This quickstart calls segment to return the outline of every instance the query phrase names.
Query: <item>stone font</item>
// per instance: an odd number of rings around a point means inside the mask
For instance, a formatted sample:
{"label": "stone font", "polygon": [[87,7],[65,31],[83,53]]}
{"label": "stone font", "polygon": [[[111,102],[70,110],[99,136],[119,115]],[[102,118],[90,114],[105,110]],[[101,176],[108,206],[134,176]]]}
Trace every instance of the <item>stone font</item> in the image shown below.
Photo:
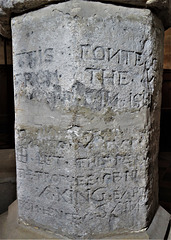
{"label": "stone font", "polygon": [[[162,52],[158,47],[161,43],[158,37],[162,35],[163,29],[160,23],[149,10],[131,9],[98,3],[74,1],[50,6],[34,12],[13,19],[12,25],[14,44],[14,71],[16,122],[16,144],[19,210],[19,217],[30,224],[41,226],[71,237],[81,238],[117,232],[130,231],[139,231],[146,227],[154,213],[157,204],[156,165],[159,122],[160,92],[161,76],[160,71],[162,67],[161,60]],[[153,201],[149,204],[151,197]]]}

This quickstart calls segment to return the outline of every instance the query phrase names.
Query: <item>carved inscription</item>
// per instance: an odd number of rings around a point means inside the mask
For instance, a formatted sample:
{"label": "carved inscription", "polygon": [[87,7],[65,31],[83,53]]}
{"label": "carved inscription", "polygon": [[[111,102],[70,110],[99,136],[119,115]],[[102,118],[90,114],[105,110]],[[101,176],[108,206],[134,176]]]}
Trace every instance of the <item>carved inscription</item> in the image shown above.
{"label": "carved inscription", "polygon": [[97,80],[100,81],[100,82],[102,86],[107,86],[109,83],[111,86],[118,85],[126,85],[132,82],[134,80],[128,75],[130,74],[126,71],[118,71],[112,70],[110,71],[106,69],[99,69],[87,68],[84,70],[90,73],[90,84],[95,84]]}
{"label": "carved inscription", "polygon": [[[30,131],[23,129],[18,131],[18,136],[22,144],[17,146],[18,171],[18,181],[23,183],[34,182],[34,185],[30,187],[30,193],[25,193],[25,197],[19,199],[19,203],[23,210],[30,213],[37,213],[44,217],[57,218],[60,224],[67,220],[70,224],[85,223],[91,221],[104,221],[109,231],[113,230],[118,220],[122,221],[126,215],[133,211],[139,212],[139,202],[144,197],[145,187],[138,184],[143,166],[141,157],[144,153],[135,151],[137,144],[144,149],[143,135],[137,136],[130,130],[113,129],[107,128],[103,130],[85,131],[78,126],[70,126],[69,128],[61,131],[51,127],[35,129]],[[79,45],[80,54],[79,59],[81,66],[81,73],[74,72],[74,79],[69,88],[64,86],[66,69],[61,69],[56,66],[52,68],[50,64],[53,63],[55,57],[53,48],[42,49],[16,54],[20,72],[15,74],[16,95],[24,94],[30,100],[45,101],[53,111],[58,107],[70,109],[82,107],[87,108],[94,112],[107,110],[104,116],[105,123],[113,122],[115,118],[114,112],[129,109],[138,111],[151,102],[151,90],[147,89],[147,82],[152,83],[155,79],[152,71],[150,74],[143,61],[143,53],[139,52],[87,44]],[[136,70],[141,72],[142,78],[131,73]],[[30,200],[31,194],[38,202]],[[130,218],[130,224],[134,224],[134,219]],[[22,189],[21,183],[17,186]],[[26,142],[21,140],[26,138]]]}
{"label": "carved inscription", "polygon": [[[104,221],[109,230],[114,229],[117,218],[122,219],[127,214],[135,209],[138,213],[139,209],[138,200],[142,198],[145,190],[143,187],[139,188],[137,184],[141,173],[140,168],[136,161],[142,153],[135,154],[133,147],[137,141],[137,137],[126,138],[124,133],[120,130],[105,129],[104,131],[84,132],[79,127],[71,128],[63,132],[54,129],[34,130],[34,139],[30,131],[23,130],[18,132],[21,142],[27,135],[25,145],[18,146],[17,154],[18,164],[18,180],[23,183],[34,182],[31,191],[32,197],[38,199],[39,203],[30,200],[30,193],[26,193],[23,199],[19,198],[19,203],[23,210],[30,213],[37,213],[43,217],[57,218],[60,224],[67,220],[70,224],[85,223],[88,221]],[[144,87],[144,81],[133,78],[128,66],[132,68],[138,67],[140,71],[144,71],[144,66],[142,62],[142,53],[98,46],[93,47],[89,45],[81,45],[82,78],[77,77],[77,73],[75,73],[76,78],[69,89],[65,89],[62,84],[64,72],[59,68],[42,69],[41,64],[46,63],[46,65],[52,63],[54,58],[53,51],[53,47],[48,49],[22,53],[17,55],[18,63],[21,71],[15,75],[15,81],[16,87],[20,90],[24,88],[24,94],[30,100],[46,101],[52,110],[60,106],[64,107],[67,106],[85,107],[94,111],[100,111],[106,108],[111,109],[110,111],[126,109],[139,109],[147,104],[150,100],[150,95]],[[113,121],[113,117],[108,118],[105,114],[106,121]],[[139,145],[144,143],[139,139]],[[132,225],[133,218],[129,221]],[[22,93],[16,91],[17,95]],[[79,213],[75,210],[79,208]],[[22,188],[20,184],[18,188]],[[112,63],[111,67],[108,66]]]}
{"label": "carved inscription", "polygon": [[94,60],[101,61],[103,60],[107,62],[112,62],[116,64],[117,65],[121,64],[124,65],[135,66],[139,65],[138,66],[143,64],[142,57],[142,53],[126,50],[119,49],[119,50],[112,48],[108,47],[108,48],[101,46],[92,46],[89,44],[82,44],[81,47],[81,58],[84,60]]}
{"label": "carved inscription", "polygon": [[[18,200],[24,212],[38,213],[43,217],[55,217],[61,221],[67,220],[75,223],[78,221],[85,222],[94,219],[107,219],[106,223],[109,229],[113,228],[113,224],[117,217],[123,216],[131,211],[136,207],[136,211],[139,211],[139,206],[131,199],[141,199],[143,194],[144,188],[139,189],[137,185],[140,173],[139,165],[135,164],[136,160],[141,152],[136,155],[130,155],[133,151],[133,143],[137,141],[143,144],[143,139],[135,137],[131,134],[130,139],[123,139],[124,136],[122,132],[115,129],[106,129],[102,131],[84,131],[77,134],[78,127],[71,128],[62,132],[52,127],[42,128],[34,129],[35,136],[29,130],[21,129],[18,133],[19,138],[23,139],[27,136],[26,141],[21,141],[21,146],[18,146],[17,152],[18,164],[18,181],[23,183],[34,182],[32,189],[32,197],[38,199],[38,202],[30,200],[30,194],[25,193],[25,198]],[[39,143],[42,148],[36,146],[37,138],[40,139]],[[117,150],[116,144],[122,147],[121,151]],[[78,214],[73,206],[76,206],[80,209]],[[69,141],[64,140],[64,136],[68,136]],[[77,149],[76,157],[72,149]],[[51,136],[50,141],[43,140]],[[100,148],[96,149],[97,143]],[[105,150],[110,148],[110,152]],[[128,184],[132,186],[128,188]],[[91,204],[91,212],[89,207]]]}
{"label": "carved inscription", "polygon": [[17,182],[19,218],[26,223],[45,228],[73,239],[83,239],[102,238],[116,233],[140,231],[148,227],[154,215],[157,206],[156,168],[157,138],[159,118],[160,84],[160,72],[162,61],[161,41],[156,38],[162,39],[162,27],[150,11],[127,8],[101,4],[94,1],[81,1],[77,0],[51,6],[16,17],[12,23],[14,42],[14,81],[16,116],[16,140]]}
{"label": "carved inscription", "polygon": [[[48,48],[44,50],[40,48],[37,50],[28,52],[24,52],[16,54],[20,69],[27,69],[27,71],[23,71],[15,74],[15,82],[16,86],[20,85],[22,89],[25,86],[25,95],[30,99],[36,99],[40,102],[44,98],[52,110],[56,108],[60,104],[68,106],[81,105],[98,111],[106,107],[111,107],[113,110],[118,109],[132,108],[133,109],[139,109],[144,106],[149,104],[150,98],[150,92],[147,88],[145,82],[154,80],[154,76],[150,75],[148,70],[144,70],[145,66],[142,59],[143,59],[142,53],[126,50],[119,49],[119,50],[110,47],[96,46],[92,46],[88,44],[82,44],[80,47],[80,56],[82,63],[83,61],[82,77],[75,80],[75,81],[67,91],[62,86],[62,82],[63,74],[60,69],[51,70],[47,69],[41,69],[41,67],[44,63],[49,64],[53,62],[54,56],[54,52],[53,48]],[[133,69],[137,68],[144,73],[144,79],[135,79],[129,69],[129,68]],[[90,62],[94,62],[94,66],[86,66],[87,64],[92,65]],[[103,61],[103,67],[99,67],[102,61]]]}
{"label": "carved inscription", "polygon": [[48,48],[44,50],[43,51],[40,47],[39,50],[35,50],[27,52],[24,51],[20,53],[17,53],[16,56],[18,60],[18,66],[21,68],[28,68],[32,69],[36,67],[40,66],[45,63],[47,64],[52,62],[54,57],[53,54],[53,48]]}

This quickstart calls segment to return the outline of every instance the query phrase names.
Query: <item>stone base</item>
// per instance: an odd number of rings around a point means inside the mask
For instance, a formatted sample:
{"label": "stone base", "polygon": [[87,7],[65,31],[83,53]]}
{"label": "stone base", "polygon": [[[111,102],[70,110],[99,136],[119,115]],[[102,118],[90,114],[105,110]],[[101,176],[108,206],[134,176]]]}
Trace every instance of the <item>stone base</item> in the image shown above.
{"label": "stone base", "polygon": [[170,215],[165,209],[160,206],[159,207],[151,224],[148,230],[147,229],[147,234],[149,237],[149,239],[165,239],[167,233],[170,220]]}
{"label": "stone base", "polygon": [[17,200],[11,204],[8,209],[8,212],[4,213],[5,214],[0,215],[0,239],[63,239],[63,237],[51,234],[52,233],[47,232],[36,227],[25,226],[20,224],[18,224],[18,207]]}
{"label": "stone base", "polygon": [[[10,205],[8,209],[8,214],[7,212],[1,215],[0,216],[0,239],[54,239],[58,240],[63,239],[68,239],[68,238],[60,236],[61,235],[54,235],[53,233],[46,231],[39,229],[41,228],[35,227],[30,227],[32,226],[18,224],[17,220],[18,218],[18,211],[17,200]],[[170,218],[170,214],[166,211],[160,206],[159,206],[158,210],[148,230],[143,232],[130,234],[130,233],[126,234],[118,235],[105,238],[106,239],[161,239],[166,239],[171,240],[171,228],[169,233],[168,229]],[[166,236],[167,233],[167,238]]]}

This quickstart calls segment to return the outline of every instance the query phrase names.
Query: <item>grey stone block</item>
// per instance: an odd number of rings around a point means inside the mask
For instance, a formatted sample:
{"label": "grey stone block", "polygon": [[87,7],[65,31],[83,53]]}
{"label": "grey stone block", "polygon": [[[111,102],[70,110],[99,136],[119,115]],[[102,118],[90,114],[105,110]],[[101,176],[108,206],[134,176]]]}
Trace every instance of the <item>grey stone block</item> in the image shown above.
{"label": "grey stone block", "polygon": [[142,231],[148,227],[154,215],[158,205],[158,177],[157,164],[162,74],[163,36],[163,27],[159,19],[148,10],[129,8],[94,2],[72,1],[53,5],[12,19],[14,62],[15,106],[16,116],[16,142],[19,218],[27,223],[39,226],[73,238],[103,237],[109,234]]}

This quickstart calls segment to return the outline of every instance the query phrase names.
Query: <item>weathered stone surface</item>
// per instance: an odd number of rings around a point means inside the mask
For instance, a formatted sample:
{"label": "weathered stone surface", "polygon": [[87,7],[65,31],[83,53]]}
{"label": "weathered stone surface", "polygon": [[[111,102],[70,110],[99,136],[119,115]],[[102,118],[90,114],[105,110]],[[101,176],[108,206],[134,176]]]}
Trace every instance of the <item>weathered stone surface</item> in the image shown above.
{"label": "weathered stone surface", "polygon": [[[48,4],[56,2],[57,3],[62,1],[58,0],[7,0],[0,0],[0,34],[4,36],[4,37],[11,38],[11,34],[10,23],[11,14],[20,14],[24,12],[33,10],[39,8]],[[111,0],[109,1],[118,4],[131,6],[147,8],[153,9],[158,16],[162,20],[165,27],[165,28],[169,28],[171,25],[171,1],[167,0]],[[101,2],[110,2],[107,0],[101,0]]]}
{"label": "weathered stone surface", "polygon": [[45,231],[42,229],[36,228],[36,229],[27,225],[22,224],[22,226],[18,221],[18,204],[17,200],[11,204],[8,209],[8,212],[4,213],[5,214],[0,215],[0,227],[1,239],[29,239],[27,240],[36,239],[43,239],[68,240],[68,238],[65,238],[60,235],[61,236],[54,234],[50,233],[50,231]]}
{"label": "weathered stone surface", "polygon": [[19,217],[30,224],[41,226],[74,238],[92,237],[127,231],[139,231],[147,227],[155,213],[158,204],[157,163],[160,110],[160,98],[162,78],[163,28],[161,22],[148,10],[121,7],[107,4],[79,1],[73,1],[49,6],[12,19],[14,62],[15,104],[16,118],[16,144],[18,184]]}
{"label": "weathered stone surface", "polygon": [[[27,224],[28,225],[20,224],[18,221],[18,207],[17,200],[10,205],[8,209],[8,213],[6,213],[2,215],[0,215],[0,225],[1,239],[42,239],[69,240],[69,239],[60,235],[58,235],[54,234],[49,231],[44,231],[43,229],[37,228],[32,227]],[[109,240],[109,239],[113,240],[118,239],[135,239],[143,239],[141,240],[150,239],[164,239],[164,237],[166,233],[166,227],[168,224],[168,217],[165,216],[170,215],[165,211],[165,215],[163,213],[164,209],[160,209],[162,208],[160,206],[159,209],[156,214],[157,215],[159,214],[163,217],[159,217],[157,222],[156,220],[156,224],[158,223],[154,229],[154,235],[148,234],[148,230],[138,233],[132,233],[128,234],[128,233],[121,235],[119,234],[104,238],[103,239]],[[154,226],[153,221],[150,227],[150,228]],[[156,237],[156,232],[158,232],[158,234]],[[154,222],[156,219],[156,215],[155,217]],[[170,240],[169,236],[167,239]]]}

